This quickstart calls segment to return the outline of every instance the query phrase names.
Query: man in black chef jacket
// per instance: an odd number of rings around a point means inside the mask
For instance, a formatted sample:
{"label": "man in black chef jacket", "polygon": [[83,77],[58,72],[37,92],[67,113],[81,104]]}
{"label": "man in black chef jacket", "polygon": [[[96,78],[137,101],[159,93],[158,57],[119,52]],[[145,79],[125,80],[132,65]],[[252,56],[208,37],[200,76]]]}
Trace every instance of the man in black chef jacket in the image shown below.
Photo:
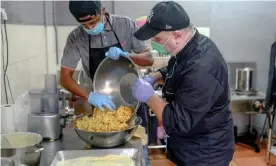
{"label": "man in black chef jacket", "polygon": [[[234,149],[234,138],[232,114],[229,109],[230,97],[230,92],[228,82],[228,72],[227,65],[221,53],[212,40],[207,37],[200,34],[190,23],[190,19],[182,6],[175,2],[169,1],[157,3],[151,11],[146,24],[134,33],[135,37],[140,40],[146,40],[151,39],[159,44],[172,54],[167,66],[148,76],[143,79],[137,79],[132,86],[133,96],[142,103],[146,103],[150,107],[164,127],[166,134],[169,136],[167,140],[167,157],[172,161],[179,166],[228,166],[233,157]],[[158,97],[151,86],[158,81],[164,81],[163,91],[163,98]]]}

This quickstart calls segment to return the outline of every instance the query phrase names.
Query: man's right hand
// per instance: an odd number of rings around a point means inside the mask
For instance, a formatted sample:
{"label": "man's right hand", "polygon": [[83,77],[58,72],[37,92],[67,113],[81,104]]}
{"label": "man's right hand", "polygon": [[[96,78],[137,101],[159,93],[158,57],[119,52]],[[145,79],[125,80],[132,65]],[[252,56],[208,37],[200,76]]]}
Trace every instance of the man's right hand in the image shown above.
{"label": "man's right hand", "polygon": [[98,107],[101,111],[105,110],[103,108],[103,106],[109,109],[110,110],[115,110],[116,108],[116,107],[112,100],[106,95],[98,93],[90,92],[88,99],[88,103],[95,106],[96,107]]}

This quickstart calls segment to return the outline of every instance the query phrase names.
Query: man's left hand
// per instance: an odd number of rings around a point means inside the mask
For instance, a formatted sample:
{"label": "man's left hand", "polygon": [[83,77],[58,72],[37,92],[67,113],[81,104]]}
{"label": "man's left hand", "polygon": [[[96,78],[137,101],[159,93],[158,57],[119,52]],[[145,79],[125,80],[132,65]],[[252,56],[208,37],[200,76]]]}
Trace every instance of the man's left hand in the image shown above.
{"label": "man's left hand", "polygon": [[125,56],[125,57],[129,56],[129,53],[128,52],[124,52],[124,51],[117,47],[110,47],[109,50],[105,53],[105,57],[106,56],[114,60],[118,60],[120,56]]}
{"label": "man's left hand", "polygon": [[154,93],[154,89],[153,89],[152,85],[149,84],[149,83],[142,79],[139,78],[133,83],[132,88],[132,93],[133,95],[139,102],[146,103],[149,99]]}
{"label": "man's left hand", "polygon": [[156,77],[155,79],[152,75],[148,75],[144,78],[142,79],[144,80],[153,86],[154,86],[154,85],[156,82]]}

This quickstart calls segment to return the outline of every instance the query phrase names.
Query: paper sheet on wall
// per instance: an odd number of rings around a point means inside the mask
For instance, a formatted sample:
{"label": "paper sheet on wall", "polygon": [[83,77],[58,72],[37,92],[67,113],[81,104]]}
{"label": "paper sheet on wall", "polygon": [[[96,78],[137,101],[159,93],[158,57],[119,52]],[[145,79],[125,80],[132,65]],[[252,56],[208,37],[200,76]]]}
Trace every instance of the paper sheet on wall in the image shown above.
{"label": "paper sheet on wall", "polygon": [[208,27],[195,27],[198,29],[199,33],[200,33],[208,37],[210,37],[210,28]]}

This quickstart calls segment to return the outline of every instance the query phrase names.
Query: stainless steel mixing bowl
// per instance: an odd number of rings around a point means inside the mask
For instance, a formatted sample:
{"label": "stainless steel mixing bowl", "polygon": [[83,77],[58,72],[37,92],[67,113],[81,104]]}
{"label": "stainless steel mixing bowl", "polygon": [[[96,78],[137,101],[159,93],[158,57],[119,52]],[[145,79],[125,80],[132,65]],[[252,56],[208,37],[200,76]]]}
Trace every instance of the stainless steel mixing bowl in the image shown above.
{"label": "stainless steel mixing bowl", "polygon": [[[75,130],[78,135],[83,141],[92,146],[103,148],[109,148],[121,145],[125,143],[131,138],[138,127],[141,124],[142,120],[140,117],[136,116],[134,116],[130,122],[129,125],[130,126],[128,129],[119,131],[107,132],[92,132],[81,130],[77,128],[76,129],[75,119],[72,123],[72,126]],[[77,119],[82,117],[83,116],[77,118]]]}
{"label": "stainless steel mixing bowl", "polygon": [[98,67],[94,76],[93,86],[94,92],[96,92],[106,94],[110,96],[117,108],[122,105],[127,106],[131,106],[134,110],[134,112],[133,117],[135,113],[136,113],[139,106],[139,102],[132,96],[132,93],[131,86],[136,79],[140,76],[139,70],[138,69],[131,59],[122,56],[117,60],[113,60],[109,58],[108,57],[103,60]]}

